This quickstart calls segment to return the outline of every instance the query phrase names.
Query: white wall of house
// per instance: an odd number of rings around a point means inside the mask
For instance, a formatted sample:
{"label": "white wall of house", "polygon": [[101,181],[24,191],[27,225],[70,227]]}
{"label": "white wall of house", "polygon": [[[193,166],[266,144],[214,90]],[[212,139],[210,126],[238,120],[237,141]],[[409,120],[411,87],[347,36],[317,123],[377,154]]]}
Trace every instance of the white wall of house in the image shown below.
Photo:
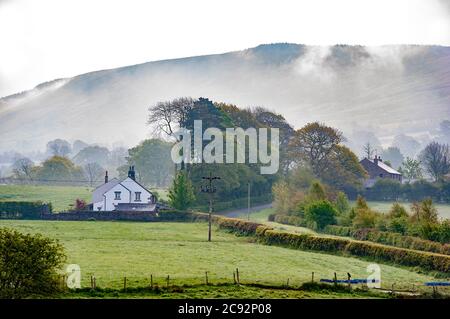
{"label": "white wall of house", "polygon": [[[128,203],[150,203],[152,200],[152,194],[132,179],[128,177],[123,181],[120,183],[124,186],[131,191],[131,201],[127,202]],[[139,194],[137,198],[135,193],[140,193],[140,196]],[[140,200],[137,199],[140,198]]]}

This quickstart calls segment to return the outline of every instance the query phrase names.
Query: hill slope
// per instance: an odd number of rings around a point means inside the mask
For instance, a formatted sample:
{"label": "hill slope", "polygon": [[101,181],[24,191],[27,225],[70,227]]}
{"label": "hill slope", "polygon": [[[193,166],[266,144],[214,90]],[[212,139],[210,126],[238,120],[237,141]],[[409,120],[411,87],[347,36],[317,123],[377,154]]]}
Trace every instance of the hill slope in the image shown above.
{"label": "hill slope", "polygon": [[298,127],[309,121],[319,120],[340,128],[347,132],[363,129],[376,130],[379,137],[389,140],[396,133],[431,133],[441,120],[450,117],[450,48],[434,46],[390,46],[378,47],[344,46],[321,47],[292,44],[272,44],[241,51],[222,54],[152,62],[115,69],[94,72],[42,84],[32,90],[0,99],[0,151],[42,148],[48,140],[56,138],[76,139],[109,144],[119,141],[132,146],[149,135],[146,125],[147,108],[155,102],[181,96],[208,97],[216,101],[230,102],[243,107],[261,105],[280,112],[294,125]]}

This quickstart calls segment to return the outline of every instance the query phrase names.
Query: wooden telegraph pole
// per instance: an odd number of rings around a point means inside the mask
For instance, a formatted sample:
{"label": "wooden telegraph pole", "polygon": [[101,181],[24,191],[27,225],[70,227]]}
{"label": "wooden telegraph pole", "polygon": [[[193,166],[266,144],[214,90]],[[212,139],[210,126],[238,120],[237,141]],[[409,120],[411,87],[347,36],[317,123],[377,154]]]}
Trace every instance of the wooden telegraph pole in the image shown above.
{"label": "wooden telegraph pole", "polygon": [[248,201],[247,205],[248,203],[247,215],[247,219],[250,220],[250,204],[251,192],[250,194],[251,190],[250,189],[251,185],[249,180],[248,185],[248,199],[247,203]]}
{"label": "wooden telegraph pole", "polygon": [[211,227],[212,221],[211,223],[212,215],[212,208],[213,210],[212,201],[212,197],[213,195],[216,191],[216,187],[212,185],[214,180],[218,180],[221,178],[217,176],[212,176],[212,174],[210,171],[209,176],[203,177],[201,178],[208,181],[208,184],[203,186],[202,184],[201,188],[201,192],[208,193],[209,195],[209,205],[208,226],[208,240],[210,243],[211,239]]}

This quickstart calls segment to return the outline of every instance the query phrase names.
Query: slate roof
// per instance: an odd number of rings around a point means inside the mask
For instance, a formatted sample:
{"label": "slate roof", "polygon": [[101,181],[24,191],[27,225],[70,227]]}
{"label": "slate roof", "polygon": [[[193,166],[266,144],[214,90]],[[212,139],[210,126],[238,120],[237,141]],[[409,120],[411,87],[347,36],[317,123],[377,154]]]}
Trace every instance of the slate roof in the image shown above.
{"label": "slate roof", "polygon": [[95,203],[99,202],[103,200],[103,194],[104,194],[109,190],[121,182],[116,178],[112,178],[108,183],[103,184],[96,188],[93,192],[93,203]]}
{"label": "slate roof", "polygon": [[384,170],[391,174],[400,175],[401,175],[401,173],[391,167],[387,165],[381,161],[378,161],[378,166]]}

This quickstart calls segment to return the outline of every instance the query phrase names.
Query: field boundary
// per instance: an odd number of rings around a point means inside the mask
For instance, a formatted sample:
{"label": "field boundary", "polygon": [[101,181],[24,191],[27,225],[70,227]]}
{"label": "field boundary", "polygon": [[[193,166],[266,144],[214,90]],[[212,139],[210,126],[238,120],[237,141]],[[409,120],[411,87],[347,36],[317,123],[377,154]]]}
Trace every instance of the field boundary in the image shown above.
{"label": "field boundary", "polygon": [[229,218],[218,216],[214,216],[213,220],[220,228],[225,229],[239,235],[255,237],[260,243],[268,245],[273,245],[295,249],[336,253],[343,255],[369,258],[373,260],[389,262],[394,264],[412,267],[417,267],[429,271],[438,271],[447,277],[450,272],[450,256],[441,254],[419,251],[403,248],[396,247],[344,238],[324,237],[306,234],[298,234],[275,230],[271,227],[262,224],[234,218]]}

